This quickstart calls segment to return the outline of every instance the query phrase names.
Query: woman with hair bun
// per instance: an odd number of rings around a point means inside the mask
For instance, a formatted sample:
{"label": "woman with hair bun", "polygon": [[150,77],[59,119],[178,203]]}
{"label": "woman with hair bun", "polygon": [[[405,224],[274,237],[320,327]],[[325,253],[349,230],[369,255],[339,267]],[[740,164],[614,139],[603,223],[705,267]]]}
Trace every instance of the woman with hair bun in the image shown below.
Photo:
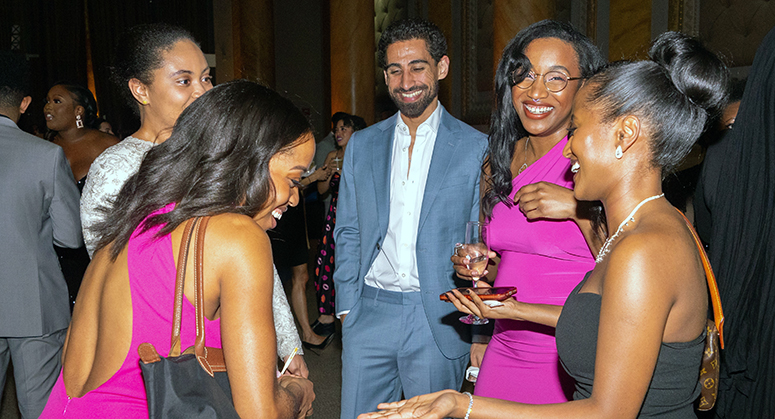
{"label": "woman with hair bun", "polygon": [[588,80],[575,96],[570,138],[563,152],[571,160],[575,183],[574,195],[581,201],[601,200],[606,213],[609,235],[598,254],[595,267],[573,291],[563,306],[532,304],[510,299],[501,307],[489,307],[474,295],[471,303],[456,290],[447,294],[461,311],[489,318],[525,319],[556,328],[557,349],[563,366],[576,381],[573,402],[544,405],[531,405],[477,397],[449,390],[377,406],[384,411],[364,415],[360,418],[580,418],[695,418],[693,403],[699,394],[698,377],[704,345],[708,303],[705,274],[696,245],[683,218],[663,197],[661,186],[662,175],[676,166],[725,103],[728,72],[723,63],[697,41],[677,32],[661,34],[650,50],[651,61],[613,63]]}
{"label": "woman with hair bun", "polygon": [[54,143],[63,148],[80,191],[82,191],[85,183],[87,174],[92,163],[105,149],[118,143],[116,137],[102,133],[94,124],[97,119],[97,105],[93,95],[89,90],[81,86],[63,83],[56,83],[48,92],[43,110],[48,130],[47,137]]}

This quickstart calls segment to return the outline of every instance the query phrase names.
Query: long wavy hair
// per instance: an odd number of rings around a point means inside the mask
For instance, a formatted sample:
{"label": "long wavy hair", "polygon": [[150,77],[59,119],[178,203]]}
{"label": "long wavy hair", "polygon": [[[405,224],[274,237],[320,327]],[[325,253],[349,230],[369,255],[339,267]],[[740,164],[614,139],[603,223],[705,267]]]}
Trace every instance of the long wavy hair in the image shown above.
{"label": "long wavy hair", "polygon": [[[312,134],[311,126],[302,113],[289,101],[270,89],[253,82],[240,80],[222,84],[205,93],[182,112],[174,127],[170,138],[147,153],[137,173],[126,182],[112,205],[112,209],[100,208],[108,216],[94,227],[100,238],[96,249],[110,246],[110,257],[114,260],[126,245],[131,235],[140,225],[143,232],[155,226],[163,226],[157,236],[165,236],[191,217],[229,213],[245,214],[252,217],[264,209],[275,192],[269,173],[269,161],[275,154],[286,152],[298,144],[301,138]],[[170,202],[176,204],[172,211],[147,217]]]}
{"label": "long wavy hair", "polygon": [[544,20],[531,25],[519,32],[510,42],[504,50],[496,72],[495,81],[496,104],[491,117],[489,140],[489,151],[483,167],[489,167],[490,175],[486,180],[486,190],[482,203],[482,209],[485,216],[490,219],[495,204],[502,202],[510,208],[513,204],[509,198],[512,188],[512,180],[511,163],[516,142],[529,134],[524,128],[514,107],[512,99],[512,84],[510,78],[511,72],[518,68],[531,68],[531,63],[523,52],[533,40],[545,38],[557,38],[571,45],[575,51],[582,77],[589,78],[599,70],[605,63],[597,47],[585,36],[576,31],[570,24],[551,20]]}

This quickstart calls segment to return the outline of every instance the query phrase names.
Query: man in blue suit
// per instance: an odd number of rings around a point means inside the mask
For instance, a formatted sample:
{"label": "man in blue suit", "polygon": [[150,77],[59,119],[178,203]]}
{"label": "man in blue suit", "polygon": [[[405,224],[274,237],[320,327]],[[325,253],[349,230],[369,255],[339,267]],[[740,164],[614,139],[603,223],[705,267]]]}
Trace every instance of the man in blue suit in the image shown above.
{"label": "man in blue suit", "polygon": [[470,347],[467,326],[459,322],[454,306],[439,300],[439,294],[457,286],[450,258],[455,244],[464,240],[466,221],[478,220],[480,167],[488,145],[484,135],[450,115],[438,101],[439,81],[448,75],[449,65],[444,36],[435,24],[422,20],[405,20],[392,23],[384,32],[379,42],[378,56],[391,97],[399,109],[397,114],[371,127],[353,134],[344,159],[334,236],[336,248],[334,277],[337,313],[342,321],[343,354],[341,418],[348,419],[375,409],[378,403],[397,400],[444,389],[460,389]]}

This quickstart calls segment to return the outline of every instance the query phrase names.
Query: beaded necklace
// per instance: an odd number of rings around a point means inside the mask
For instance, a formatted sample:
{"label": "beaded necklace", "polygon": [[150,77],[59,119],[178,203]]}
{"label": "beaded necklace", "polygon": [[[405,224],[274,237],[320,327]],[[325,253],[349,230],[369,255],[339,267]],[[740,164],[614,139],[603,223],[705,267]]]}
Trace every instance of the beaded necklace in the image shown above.
{"label": "beaded necklace", "polygon": [[634,221],[634,216],[637,211],[646,203],[653,200],[658,199],[664,196],[664,192],[662,194],[649,197],[641,201],[632,211],[622,222],[619,226],[617,230],[614,234],[607,238],[597,256],[595,260],[595,264],[602,262],[605,257],[610,251],[610,247],[614,240],[619,236],[623,229],[630,221]]}

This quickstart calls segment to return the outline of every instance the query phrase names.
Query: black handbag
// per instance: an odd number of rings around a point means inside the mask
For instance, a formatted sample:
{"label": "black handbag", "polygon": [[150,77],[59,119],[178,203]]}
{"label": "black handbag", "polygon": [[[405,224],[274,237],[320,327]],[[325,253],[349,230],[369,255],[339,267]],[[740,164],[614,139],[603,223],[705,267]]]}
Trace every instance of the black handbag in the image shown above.
{"label": "black handbag", "polygon": [[[205,232],[209,217],[198,217],[187,222],[179,253],[176,282],[175,297],[170,354],[165,358],[161,357],[151,343],[142,343],[138,348],[141,368],[146,390],[150,418],[240,418],[234,408],[222,349],[205,347],[205,335],[203,305],[203,248]],[[180,353],[180,331],[182,312],[183,287],[186,270],[186,264],[194,228],[196,232],[194,239],[195,295],[196,329],[197,333],[195,345]]]}

